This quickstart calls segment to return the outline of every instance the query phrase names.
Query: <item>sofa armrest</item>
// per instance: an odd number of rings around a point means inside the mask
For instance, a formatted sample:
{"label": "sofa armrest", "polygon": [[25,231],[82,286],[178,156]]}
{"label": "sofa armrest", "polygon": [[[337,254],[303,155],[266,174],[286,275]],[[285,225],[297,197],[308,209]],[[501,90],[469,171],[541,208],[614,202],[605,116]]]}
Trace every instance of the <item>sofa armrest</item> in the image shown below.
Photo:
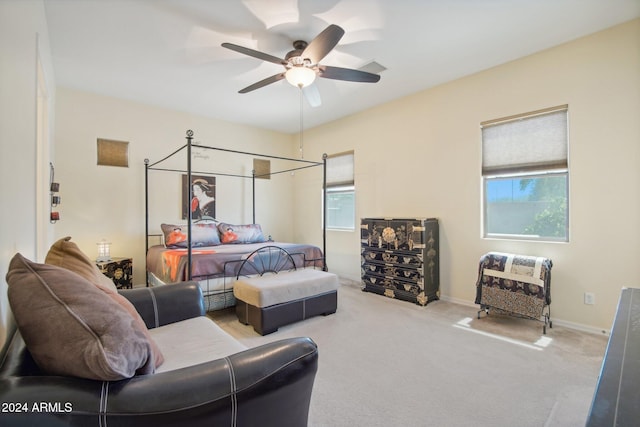
{"label": "sofa armrest", "polygon": [[[227,425],[250,426],[306,426],[311,394],[317,368],[318,356],[317,345],[309,338],[289,338],[256,347],[221,359],[168,372],[142,376],[115,382],[105,382],[65,377],[39,375],[0,378],[0,402],[20,402],[29,410],[25,413],[14,413],[9,421],[15,421],[16,425],[32,422],[54,426],[60,425],[81,426],[95,425],[122,426],[144,426],[183,425],[196,426]],[[39,412],[33,411],[42,401],[50,406]]]}
{"label": "sofa armrest", "polygon": [[149,329],[195,317],[202,316],[206,314],[202,292],[198,284],[191,281],[155,287],[150,287],[120,290],[119,293],[130,301],[139,313]]}

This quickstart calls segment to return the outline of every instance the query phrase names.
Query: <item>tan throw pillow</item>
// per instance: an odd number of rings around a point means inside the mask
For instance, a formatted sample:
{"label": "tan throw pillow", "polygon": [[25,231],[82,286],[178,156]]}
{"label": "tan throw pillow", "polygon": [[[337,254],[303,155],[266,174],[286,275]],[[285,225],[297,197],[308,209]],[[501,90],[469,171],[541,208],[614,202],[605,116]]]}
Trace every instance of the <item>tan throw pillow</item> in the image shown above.
{"label": "tan throw pillow", "polygon": [[135,308],[128,299],[119,294],[115,285],[110,279],[100,272],[95,263],[86,256],[79,248],[75,242],[71,242],[71,237],[67,236],[54,243],[50,249],[45,259],[46,264],[54,265],[75,272],[95,285],[108,295],[108,296],[127,310],[133,318],[137,328],[144,330],[145,334],[153,349],[153,353],[155,358],[155,368],[159,367],[164,361],[164,357],[159,348],[149,333],[143,320]]}
{"label": "tan throw pillow", "polygon": [[71,242],[71,237],[67,236],[55,242],[51,247],[45,258],[45,263],[62,267],[75,272],[91,282],[97,285],[111,290],[117,293],[117,288],[111,279],[102,274],[94,262],[78,248],[75,242]]}
{"label": "tan throw pillow", "polygon": [[40,368],[50,374],[72,376],[97,380],[118,380],[132,377],[136,374],[152,374],[155,370],[153,349],[145,333],[126,309],[78,274],[59,267],[31,262],[17,253],[11,260],[7,277],[9,302],[18,327],[33,358]]}

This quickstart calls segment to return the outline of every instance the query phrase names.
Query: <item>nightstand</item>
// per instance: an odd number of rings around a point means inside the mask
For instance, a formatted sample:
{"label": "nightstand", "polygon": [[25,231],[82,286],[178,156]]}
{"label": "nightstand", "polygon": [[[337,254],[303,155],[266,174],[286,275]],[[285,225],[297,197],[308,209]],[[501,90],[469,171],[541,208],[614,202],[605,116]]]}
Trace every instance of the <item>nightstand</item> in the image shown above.
{"label": "nightstand", "polygon": [[132,288],[132,258],[121,258],[113,257],[110,261],[95,262],[101,272],[112,280],[118,289],[127,288]]}

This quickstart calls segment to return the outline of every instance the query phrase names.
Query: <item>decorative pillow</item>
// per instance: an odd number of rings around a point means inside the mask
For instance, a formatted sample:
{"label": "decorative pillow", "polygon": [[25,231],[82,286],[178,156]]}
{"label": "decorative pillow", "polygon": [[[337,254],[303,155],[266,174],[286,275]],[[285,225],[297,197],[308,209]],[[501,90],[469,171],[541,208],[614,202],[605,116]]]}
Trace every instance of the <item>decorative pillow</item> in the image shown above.
{"label": "decorative pillow", "polygon": [[155,368],[159,367],[164,361],[164,357],[159,348],[149,333],[143,320],[131,302],[126,298],[118,293],[117,289],[113,281],[100,272],[95,263],[91,260],[79,248],[75,242],[71,242],[71,237],[67,236],[59,240],[52,245],[45,258],[45,264],[53,265],[64,268],[78,274],[96,286],[104,292],[113,300],[123,307],[132,317],[138,329],[143,330],[152,347],[155,360]]}
{"label": "decorative pillow", "polygon": [[[192,226],[192,247],[216,246],[221,244],[216,223],[194,223]],[[160,224],[164,235],[165,246],[171,248],[184,248],[188,247],[188,228],[187,224],[180,225],[164,224]]]}
{"label": "decorative pillow", "polygon": [[96,285],[112,290],[113,292],[117,292],[117,288],[111,279],[102,274],[94,262],[78,248],[75,242],[71,242],[71,237],[67,236],[59,240],[52,245],[46,256],[45,261],[46,264],[55,265],[73,271]]}
{"label": "decorative pillow", "polygon": [[7,277],[9,302],[18,327],[33,358],[40,368],[51,374],[78,377],[99,380],[117,380],[129,378],[136,374],[151,374],[155,371],[153,349],[143,330],[139,328],[130,313],[101,290],[79,275],[69,270],[55,266],[31,262],[18,253],[11,260]]}
{"label": "decorative pillow", "polygon": [[223,244],[236,243],[258,243],[265,242],[266,240],[263,235],[261,227],[259,224],[235,225],[224,223],[219,223],[218,228],[220,235],[221,241]]}

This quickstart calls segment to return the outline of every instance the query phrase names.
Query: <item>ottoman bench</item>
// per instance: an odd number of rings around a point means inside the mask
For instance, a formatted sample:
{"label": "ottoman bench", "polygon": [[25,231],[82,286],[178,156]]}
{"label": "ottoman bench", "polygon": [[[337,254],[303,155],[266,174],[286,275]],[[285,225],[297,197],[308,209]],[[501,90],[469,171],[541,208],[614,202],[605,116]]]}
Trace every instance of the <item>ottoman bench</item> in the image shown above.
{"label": "ottoman bench", "polygon": [[276,331],[279,327],[318,315],[328,315],[334,313],[337,308],[337,291],[339,284],[338,279],[335,274],[320,270],[308,268],[276,272],[250,277],[240,277],[234,284],[233,290],[236,301],[236,313],[241,323],[252,325],[255,331],[261,335],[265,335]]}

